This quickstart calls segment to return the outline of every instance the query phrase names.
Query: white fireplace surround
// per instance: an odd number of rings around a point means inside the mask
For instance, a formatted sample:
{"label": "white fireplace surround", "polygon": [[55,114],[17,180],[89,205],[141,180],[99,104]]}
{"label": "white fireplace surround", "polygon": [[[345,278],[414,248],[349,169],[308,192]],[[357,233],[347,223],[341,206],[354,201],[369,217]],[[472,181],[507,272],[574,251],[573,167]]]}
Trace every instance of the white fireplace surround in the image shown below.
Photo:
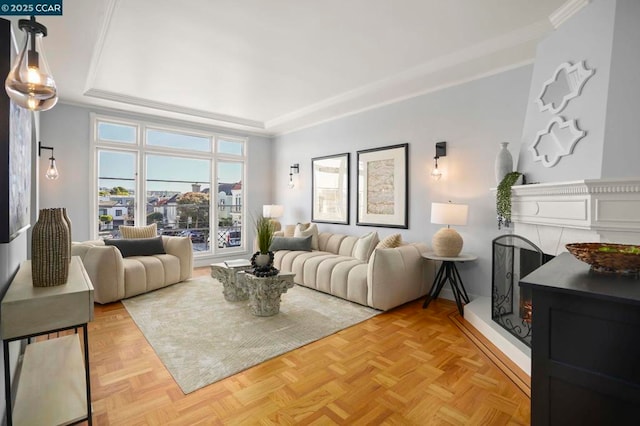
{"label": "white fireplace surround", "polygon": [[640,178],[632,179],[600,179],[555,183],[547,183],[516,186],[512,187],[512,220],[515,233],[529,239],[541,248],[545,253],[555,255],[565,251],[565,244],[579,242],[611,242],[633,244],[640,244]]}
{"label": "white fireplace surround", "polygon": [[[512,186],[512,233],[525,237],[542,249],[545,253],[553,255],[566,251],[565,244],[583,242],[605,242],[631,244],[640,244],[640,177],[627,179],[594,179],[555,183],[546,183]],[[530,375],[530,350],[491,319],[490,297],[478,297],[464,307],[465,319],[481,332],[523,370]]]}

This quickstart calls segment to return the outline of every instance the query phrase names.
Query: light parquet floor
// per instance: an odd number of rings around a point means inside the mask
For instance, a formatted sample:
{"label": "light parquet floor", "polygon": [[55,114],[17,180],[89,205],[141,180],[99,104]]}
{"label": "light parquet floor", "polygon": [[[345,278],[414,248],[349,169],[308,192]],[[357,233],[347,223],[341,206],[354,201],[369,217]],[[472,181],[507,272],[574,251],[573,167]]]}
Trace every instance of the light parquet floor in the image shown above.
{"label": "light parquet floor", "polygon": [[[195,425],[248,424],[268,425],[283,424],[328,425],[332,424],[413,425],[511,425],[530,423],[530,399],[478,346],[457,327],[449,316],[456,308],[452,302],[436,300],[424,311],[420,301],[413,302],[252,368],[187,395],[183,394],[120,302],[96,307],[94,320],[89,327],[90,357],[94,425]],[[199,268],[196,275],[206,275],[209,268]]]}

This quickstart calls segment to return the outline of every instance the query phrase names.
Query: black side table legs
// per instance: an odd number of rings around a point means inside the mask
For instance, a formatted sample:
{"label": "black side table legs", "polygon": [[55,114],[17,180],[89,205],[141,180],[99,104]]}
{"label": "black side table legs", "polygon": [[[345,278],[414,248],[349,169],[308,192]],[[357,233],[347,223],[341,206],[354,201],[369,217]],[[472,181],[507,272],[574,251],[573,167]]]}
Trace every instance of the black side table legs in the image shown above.
{"label": "black side table legs", "polygon": [[440,292],[447,281],[449,282],[459,311],[460,315],[464,316],[462,302],[469,303],[469,298],[464,287],[463,283],[454,261],[443,261],[437,273],[432,287],[423,304],[423,309],[427,308],[431,301],[437,298]]}

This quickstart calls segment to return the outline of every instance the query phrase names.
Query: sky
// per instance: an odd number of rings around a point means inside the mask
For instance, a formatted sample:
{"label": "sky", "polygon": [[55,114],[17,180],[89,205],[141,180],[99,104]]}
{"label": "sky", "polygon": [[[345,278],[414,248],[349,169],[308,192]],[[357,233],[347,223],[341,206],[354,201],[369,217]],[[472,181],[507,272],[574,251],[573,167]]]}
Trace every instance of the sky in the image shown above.
{"label": "sky", "polygon": [[[191,183],[202,183],[202,189],[207,188],[210,180],[212,160],[208,158],[188,158],[168,155],[146,154],[146,179],[184,182],[147,182],[147,191],[187,192],[191,190]],[[110,187],[121,186],[127,189],[135,189],[136,153],[99,149],[98,154],[99,178],[117,178],[115,179],[100,179],[99,187]],[[199,152],[211,152],[211,138],[198,136],[184,135],[151,129],[147,129],[147,144],[159,147],[180,148],[189,147],[192,154],[197,157]],[[100,123],[98,127],[99,139],[122,142],[126,144],[135,144],[136,127],[109,123]],[[243,176],[243,163],[219,161],[215,163],[219,183],[231,183],[241,181]],[[227,141],[218,139],[218,152],[242,155],[242,144],[234,141]]]}

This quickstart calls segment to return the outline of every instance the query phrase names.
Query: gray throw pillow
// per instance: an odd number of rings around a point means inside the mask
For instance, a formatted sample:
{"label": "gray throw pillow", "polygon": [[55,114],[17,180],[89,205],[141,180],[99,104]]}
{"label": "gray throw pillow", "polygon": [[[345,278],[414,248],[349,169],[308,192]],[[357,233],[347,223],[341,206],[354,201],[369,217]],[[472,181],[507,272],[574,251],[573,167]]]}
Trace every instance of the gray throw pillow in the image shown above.
{"label": "gray throw pillow", "polygon": [[269,249],[271,251],[285,250],[300,251],[311,251],[311,246],[312,236],[311,235],[304,237],[274,237],[271,245]]}
{"label": "gray throw pillow", "polygon": [[105,240],[105,245],[111,245],[116,247],[121,253],[123,257],[138,256],[148,256],[158,254],[165,254],[165,252],[161,236],[153,238],[116,239],[109,239]]}

